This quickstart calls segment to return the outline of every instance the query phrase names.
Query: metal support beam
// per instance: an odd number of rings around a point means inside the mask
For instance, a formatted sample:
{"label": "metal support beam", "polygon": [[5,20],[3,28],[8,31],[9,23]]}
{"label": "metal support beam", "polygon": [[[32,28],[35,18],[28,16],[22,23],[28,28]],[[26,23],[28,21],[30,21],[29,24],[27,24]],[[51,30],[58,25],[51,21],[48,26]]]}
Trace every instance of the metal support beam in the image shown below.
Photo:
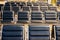
{"label": "metal support beam", "polygon": [[50,40],[52,39],[52,35],[51,37],[52,31],[52,26],[54,25],[51,24],[49,25],[50,29]]}
{"label": "metal support beam", "polygon": [[24,24],[24,40],[29,40],[29,29],[28,24]]}

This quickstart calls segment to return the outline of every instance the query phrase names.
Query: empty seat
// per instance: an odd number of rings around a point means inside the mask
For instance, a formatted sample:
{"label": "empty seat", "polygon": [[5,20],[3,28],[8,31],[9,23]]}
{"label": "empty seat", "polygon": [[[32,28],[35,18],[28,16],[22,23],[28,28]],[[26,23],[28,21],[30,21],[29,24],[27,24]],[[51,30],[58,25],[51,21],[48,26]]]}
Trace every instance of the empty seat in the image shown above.
{"label": "empty seat", "polygon": [[5,6],[10,6],[10,4],[5,4]]}
{"label": "empty seat", "polygon": [[56,40],[60,40],[60,26],[56,26]]}
{"label": "empty seat", "polygon": [[14,15],[12,11],[5,11],[1,12],[3,13],[3,20],[1,21],[5,22],[9,22],[13,21],[13,17]]}
{"label": "empty seat", "polygon": [[48,10],[48,6],[40,6],[40,10],[43,11],[47,11]]}
{"label": "empty seat", "polygon": [[54,11],[46,11],[45,14],[45,20],[56,20],[56,15],[58,14]]}
{"label": "empty seat", "polygon": [[26,4],[25,2],[21,2],[17,5],[20,6],[22,9],[22,7],[27,5]]}
{"label": "empty seat", "polygon": [[48,6],[48,4],[46,3],[41,2],[40,5],[41,6]]}
{"label": "empty seat", "polygon": [[18,12],[18,22],[26,22],[30,19],[28,19],[29,17],[28,16],[28,12],[25,12],[21,11],[23,12]]}
{"label": "empty seat", "polygon": [[31,21],[34,22],[41,22],[42,20],[42,12],[41,11],[39,12],[31,12]]}
{"label": "empty seat", "polygon": [[32,6],[31,9],[31,11],[39,11],[39,7],[37,6]]}
{"label": "empty seat", "polygon": [[6,5],[4,6],[10,6],[10,3],[8,2],[4,4]]}
{"label": "empty seat", "polygon": [[19,7],[15,6],[13,6],[12,9],[16,14],[19,10]]}
{"label": "empty seat", "polygon": [[10,11],[10,9],[11,11],[10,6],[4,6],[3,10],[6,11]]}
{"label": "empty seat", "polygon": [[29,29],[29,40],[50,40],[50,36],[49,27],[47,26],[30,26]]}
{"label": "empty seat", "polygon": [[23,40],[23,27],[19,25],[3,25],[2,38],[2,40]]}
{"label": "empty seat", "polygon": [[27,2],[27,6],[32,6],[32,3],[31,2]]}
{"label": "empty seat", "polygon": [[23,6],[22,9],[22,11],[30,11],[30,7],[28,6]]}
{"label": "empty seat", "polygon": [[49,10],[53,11],[57,11],[57,7],[55,6],[49,6]]}
{"label": "empty seat", "polygon": [[14,6],[18,6],[16,5],[18,4],[14,3],[10,5],[13,7]]}
{"label": "empty seat", "polygon": [[39,4],[37,3],[33,3],[33,6],[39,6]]}

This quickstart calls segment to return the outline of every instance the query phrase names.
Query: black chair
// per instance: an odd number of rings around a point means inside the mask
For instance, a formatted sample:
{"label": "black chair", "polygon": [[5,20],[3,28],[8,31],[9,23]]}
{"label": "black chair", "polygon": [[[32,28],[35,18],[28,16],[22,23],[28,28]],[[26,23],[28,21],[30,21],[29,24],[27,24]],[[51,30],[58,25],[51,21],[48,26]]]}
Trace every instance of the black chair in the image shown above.
{"label": "black chair", "polygon": [[19,3],[21,2],[16,2],[17,5],[21,4]]}
{"label": "black chair", "polygon": [[53,11],[57,11],[57,7],[55,6],[49,6],[49,10]]}
{"label": "black chair", "polygon": [[16,13],[19,11],[19,7],[15,6],[11,8],[13,9],[12,10]]}
{"label": "black chair", "polygon": [[48,3],[44,3],[42,2],[41,1],[40,6],[48,6]]}
{"label": "black chair", "polygon": [[42,20],[42,14],[44,14],[40,11],[41,12],[31,12],[31,21],[34,22],[41,22]]}
{"label": "black chair", "polygon": [[32,3],[31,2],[27,2],[27,6],[32,6]]}
{"label": "black chair", "polygon": [[56,26],[56,40],[60,40],[60,26]]}
{"label": "black chair", "polygon": [[3,14],[3,18],[2,22],[7,22],[8,23],[12,21],[13,21],[13,17],[14,15],[12,11],[4,11],[2,12]]}
{"label": "black chair", "polygon": [[10,2],[10,4],[18,4],[15,2]]}
{"label": "black chair", "polygon": [[17,5],[20,6],[22,9],[22,7],[27,5],[26,4],[25,2],[21,2]]}
{"label": "black chair", "polygon": [[31,9],[31,11],[39,11],[39,7],[37,6],[32,6]]}
{"label": "black chair", "polygon": [[28,16],[28,12],[25,12],[21,11],[23,12],[18,12],[18,22],[26,22],[30,19],[28,19],[29,17]]}
{"label": "black chair", "polygon": [[16,25],[3,25],[2,38],[2,40],[23,40],[23,30],[22,26]]}
{"label": "black chair", "polygon": [[45,20],[56,20],[56,14],[58,14],[54,11],[46,11],[45,14]]}
{"label": "black chair", "polygon": [[15,3],[10,5],[13,7],[18,5]]}
{"label": "black chair", "polygon": [[50,40],[50,36],[49,27],[47,26],[30,26],[29,29],[29,40]]}
{"label": "black chair", "polygon": [[39,6],[39,4],[37,3],[32,3],[34,7],[35,6]]}
{"label": "black chair", "polygon": [[10,6],[4,6],[3,11],[11,11]]}
{"label": "black chair", "polygon": [[43,11],[43,12],[48,10],[48,6],[40,6],[40,10]]}
{"label": "black chair", "polygon": [[10,6],[10,2],[6,2],[5,5],[6,6]]}
{"label": "black chair", "polygon": [[23,6],[22,9],[22,11],[30,11],[30,7],[28,6]]}

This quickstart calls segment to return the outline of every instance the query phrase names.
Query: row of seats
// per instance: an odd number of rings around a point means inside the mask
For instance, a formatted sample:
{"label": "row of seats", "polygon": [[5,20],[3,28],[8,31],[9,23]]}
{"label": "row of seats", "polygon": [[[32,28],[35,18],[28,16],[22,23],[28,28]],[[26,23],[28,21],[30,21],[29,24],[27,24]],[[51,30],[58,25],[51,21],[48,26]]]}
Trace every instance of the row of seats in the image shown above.
{"label": "row of seats", "polygon": [[56,6],[48,6],[50,7],[46,6],[30,6],[32,7],[27,6],[23,6],[22,8],[19,6],[13,6],[15,7],[7,6],[2,6],[4,7],[0,7],[1,10],[0,11],[14,11],[16,13],[19,11],[30,11],[28,12],[33,11],[48,11],[46,10],[54,11],[58,11]]}
{"label": "row of seats", "polygon": [[[9,2],[5,3],[5,6],[45,6],[48,5],[46,6],[50,5],[48,3],[44,3],[32,2]],[[51,4],[51,6],[52,6],[52,5]]]}
{"label": "row of seats", "polygon": [[[24,11],[24,10],[27,11],[32,10],[30,11],[34,10],[32,11],[39,11],[37,10],[43,11],[50,10],[57,11],[57,6],[53,6],[49,4],[45,3],[33,3],[27,2],[28,5],[30,5],[34,4],[35,6],[24,6],[25,3],[24,2],[20,2],[16,3],[17,2],[10,2],[12,3],[9,2],[5,3],[5,5],[1,6],[0,7],[0,12],[1,10],[4,11],[2,10],[8,11],[13,10],[11,11],[15,11],[12,9],[16,8],[18,12],[19,11],[21,10]],[[17,4],[21,5],[19,6],[15,5]],[[41,6],[37,6],[38,5],[43,5]],[[11,6],[10,7],[10,5],[11,5]],[[27,8],[28,8],[28,9],[27,10]]]}
{"label": "row of seats", "polygon": [[[25,26],[17,25],[3,25],[2,36],[2,40],[23,40],[23,27]],[[50,40],[50,35],[49,26],[29,26],[29,40]]]}
{"label": "row of seats", "polygon": [[[9,2],[5,3],[6,5],[4,6],[52,6],[52,4],[45,3],[39,2]],[[57,6],[59,6],[60,5],[60,1],[57,1]]]}
{"label": "row of seats", "polygon": [[[43,13],[44,12],[39,11],[41,12],[31,12],[31,13],[23,11],[21,12],[20,10],[17,14],[17,21],[20,22],[26,22],[30,20],[30,21],[34,22],[38,21],[36,22],[39,22],[43,20],[60,20],[60,12],[51,11],[47,11]],[[5,22],[9,22],[14,21],[15,17],[13,12],[11,11],[3,11],[2,14],[2,20],[0,21]],[[15,19],[15,21],[16,21],[16,20]]]}
{"label": "row of seats", "polygon": [[[23,40],[23,35],[24,33],[23,33],[23,28],[24,26],[21,26],[21,25],[3,25],[3,28],[2,28],[2,40]],[[50,35],[50,29],[49,26],[34,26],[33,24],[32,26],[29,26],[29,36],[28,36],[29,37],[29,40],[52,40],[50,39],[51,35]],[[55,29],[55,32],[53,31],[54,33],[53,35],[54,35],[55,40],[60,40],[60,26],[57,26],[54,28],[54,26],[53,26],[53,30]],[[55,34],[55,35],[54,34]]]}

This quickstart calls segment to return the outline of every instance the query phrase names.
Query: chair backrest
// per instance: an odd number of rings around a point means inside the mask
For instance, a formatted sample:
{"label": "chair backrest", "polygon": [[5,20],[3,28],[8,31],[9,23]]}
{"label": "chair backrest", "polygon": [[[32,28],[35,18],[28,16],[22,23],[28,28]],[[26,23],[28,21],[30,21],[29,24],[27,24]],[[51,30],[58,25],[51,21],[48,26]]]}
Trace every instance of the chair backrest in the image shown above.
{"label": "chair backrest", "polygon": [[39,4],[37,3],[33,3],[33,6],[39,6]]}
{"label": "chair backrest", "polygon": [[22,9],[22,11],[30,11],[30,7],[28,6],[23,6]]}
{"label": "chair backrest", "polygon": [[29,40],[50,40],[50,36],[49,27],[47,26],[30,26],[29,29]]}
{"label": "chair backrest", "polygon": [[25,12],[21,11],[23,12],[18,12],[18,21],[23,22],[25,22],[29,20],[28,17],[29,19],[28,14],[28,12]]}
{"label": "chair backrest", "polygon": [[2,12],[3,14],[3,21],[10,22],[8,21],[13,21],[13,19],[14,13],[11,11],[4,11]]}
{"label": "chair backrest", "polygon": [[31,9],[31,11],[39,11],[39,7],[37,6],[32,6]]}
{"label": "chair backrest", "polygon": [[37,21],[41,21],[42,19],[42,14],[44,13],[40,12],[31,12],[31,20],[35,20],[35,23]]}
{"label": "chair backrest", "polygon": [[56,26],[56,40],[60,40],[60,26]]}
{"label": "chair backrest", "polygon": [[27,6],[32,6],[32,3],[31,2],[27,2]]}
{"label": "chair backrest", "polygon": [[40,3],[40,6],[47,6],[49,4],[45,3],[41,2],[43,3]]}
{"label": "chair backrest", "polygon": [[4,6],[3,11],[10,11],[11,9],[11,7],[9,6]]}
{"label": "chair backrest", "polygon": [[4,4],[6,5],[4,6],[10,6],[10,3],[8,2]]}
{"label": "chair backrest", "polygon": [[19,6],[25,6],[27,4],[25,2],[21,2],[20,1]]}
{"label": "chair backrest", "polygon": [[15,6],[13,6],[12,9],[16,14],[19,10],[19,7]]}
{"label": "chair backrest", "polygon": [[57,12],[53,11],[46,11],[45,14],[45,20],[56,20],[56,18]]}
{"label": "chair backrest", "polygon": [[57,11],[57,7],[55,6],[49,6],[49,10],[53,11]]}
{"label": "chair backrest", "polygon": [[2,38],[2,40],[23,40],[23,27],[19,25],[3,25]]}
{"label": "chair backrest", "polygon": [[40,6],[40,10],[43,11],[47,11],[48,10],[48,6]]}
{"label": "chair backrest", "polygon": [[10,5],[13,7],[18,5],[15,3]]}

